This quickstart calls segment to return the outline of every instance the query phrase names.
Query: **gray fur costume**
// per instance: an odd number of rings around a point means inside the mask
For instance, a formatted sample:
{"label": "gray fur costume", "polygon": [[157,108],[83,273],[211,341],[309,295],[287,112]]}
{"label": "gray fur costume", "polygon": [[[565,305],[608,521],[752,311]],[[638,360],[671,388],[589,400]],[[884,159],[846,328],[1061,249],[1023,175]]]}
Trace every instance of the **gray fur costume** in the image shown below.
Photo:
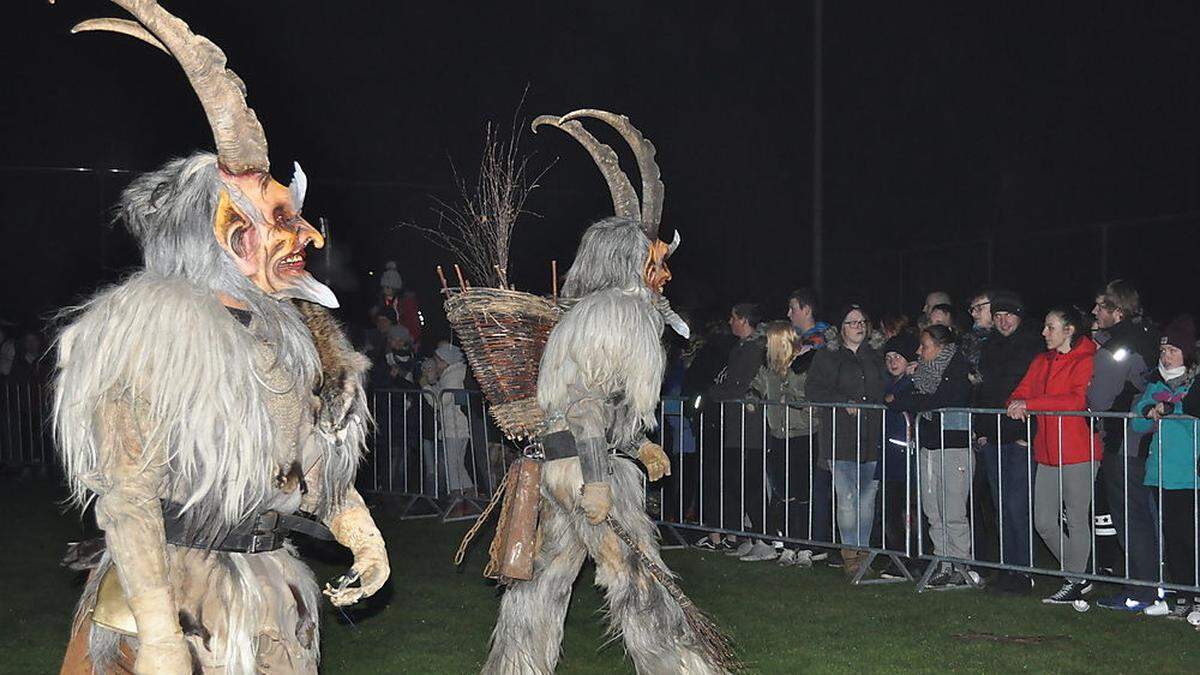
{"label": "gray fur costume", "polygon": [[[597,563],[596,582],[605,592],[612,635],[620,635],[639,674],[722,673],[706,658],[678,603],[604,522],[592,525],[579,507],[584,483],[606,482],[611,488],[611,517],[634,538],[640,550],[665,570],[658,549],[657,530],[645,512],[645,492],[642,474],[631,460],[615,452],[635,453],[645,440],[645,431],[653,428],[665,361],[661,338],[665,322],[679,321],[663,297],[646,286],[643,273],[652,240],[642,219],[617,216],[593,224],[584,235],[562,290],[568,310],[550,334],[540,365],[537,402],[547,415],[547,433],[570,430],[580,456],[547,461],[542,470],[539,546],[532,580],[514,582],[504,593],[483,672],[494,675],[544,675],[554,672],[560,655],[563,624],[574,582],[588,555]],[[566,116],[551,122],[578,138],[588,133]],[[607,146],[593,145],[588,150],[611,153]],[[619,214],[622,202],[613,191]],[[614,124],[629,139],[628,130]]]}

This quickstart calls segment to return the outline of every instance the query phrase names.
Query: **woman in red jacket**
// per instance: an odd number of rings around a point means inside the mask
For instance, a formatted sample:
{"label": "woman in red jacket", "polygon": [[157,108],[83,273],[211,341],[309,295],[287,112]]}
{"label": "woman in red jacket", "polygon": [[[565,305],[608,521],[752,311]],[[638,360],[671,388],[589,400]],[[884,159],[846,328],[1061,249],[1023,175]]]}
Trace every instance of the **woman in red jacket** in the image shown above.
{"label": "woman in red jacket", "polygon": [[[1037,532],[1059,561],[1063,572],[1084,572],[1090,554],[1092,486],[1102,449],[1099,439],[1091,432],[1087,416],[1039,416],[1037,432],[1033,444],[1037,470],[1034,488],[1034,521]],[[1023,379],[1010,396],[1007,411],[1013,419],[1025,419],[1029,411],[1086,411],[1086,394],[1092,375],[1096,345],[1087,335],[1087,326],[1079,312],[1071,308],[1056,308],[1047,313],[1042,334],[1049,350],[1035,357]],[[1067,578],[1060,589],[1042,601],[1053,604],[1064,604],[1079,600],[1093,589],[1091,582]],[[1062,515],[1065,506],[1065,523]]]}

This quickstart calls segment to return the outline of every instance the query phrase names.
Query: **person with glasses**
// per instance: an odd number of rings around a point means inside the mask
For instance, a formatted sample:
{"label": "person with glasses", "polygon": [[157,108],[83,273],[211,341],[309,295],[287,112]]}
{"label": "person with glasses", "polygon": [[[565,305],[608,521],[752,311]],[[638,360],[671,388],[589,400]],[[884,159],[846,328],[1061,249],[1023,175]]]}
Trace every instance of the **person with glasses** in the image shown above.
{"label": "person with glasses", "polygon": [[871,326],[869,316],[860,305],[851,304],[837,314],[839,329],[835,339],[818,352],[810,369],[807,393],[813,402],[844,404],[836,409],[819,408],[818,434],[820,441],[820,463],[827,464],[833,473],[836,520],[842,544],[843,570],[848,578],[855,578],[869,555],[858,547],[868,547],[875,513],[876,469],[882,430],[881,409],[855,407],[855,404],[882,404],[885,384],[885,375],[880,354],[867,343]]}

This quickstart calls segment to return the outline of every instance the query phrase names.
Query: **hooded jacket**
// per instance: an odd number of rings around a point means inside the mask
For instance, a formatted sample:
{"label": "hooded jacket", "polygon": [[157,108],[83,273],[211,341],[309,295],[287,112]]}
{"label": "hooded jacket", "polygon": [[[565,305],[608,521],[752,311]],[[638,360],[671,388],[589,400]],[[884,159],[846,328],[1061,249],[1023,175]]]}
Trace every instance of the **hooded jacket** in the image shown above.
{"label": "hooded jacket", "polygon": [[[1028,411],[1086,411],[1088,386],[1093,374],[1093,363],[1097,349],[1094,341],[1084,336],[1068,353],[1044,351],[1033,360],[1026,374],[1007,401],[1025,400]],[[1089,431],[1089,418],[1081,416],[1039,416],[1038,430],[1034,438],[1034,458],[1040,464],[1052,466],[1081,463],[1101,458],[1103,449],[1098,434],[1092,435]]]}
{"label": "hooded jacket", "polygon": [[[882,404],[886,375],[882,363],[882,356],[865,342],[855,352],[845,348],[838,338],[827,342],[825,348],[817,352],[808,373],[807,392],[810,401],[823,403]],[[816,408],[820,442],[820,456],[823,461],[835,460],[869,462],[878,460],[881,439],[882,409],[860,409],[858,415],[850,415],[845,408]]]}

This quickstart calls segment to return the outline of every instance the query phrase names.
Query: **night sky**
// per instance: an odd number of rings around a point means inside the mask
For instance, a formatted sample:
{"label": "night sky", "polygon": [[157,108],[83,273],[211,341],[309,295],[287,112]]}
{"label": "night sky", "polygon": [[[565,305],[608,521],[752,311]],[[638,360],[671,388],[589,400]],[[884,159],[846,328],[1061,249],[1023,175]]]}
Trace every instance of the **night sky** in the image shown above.
{"label": "night sky", "polygon": [[[436,285],[433,266],[453,259],[397,225],[401,221],[432,222],[431,197],[454,198],[449,160],[469,176],[477,164],[486,121],[508,125],[527,85],[523,118],[592,106],[625,113],[656,145],[667,191],[664,215],[685,235],[668,292],[678,305],[718,312],[743,299],[760,300],[781,317],[788,290],[809,281],[812,193],[812,6],[806,3],[613,2],[601,3],[379,3],[175,1],[165,5],[225,50],[268,134],[276,177],[286,183],[298,158],[311,179],[305,215],[331,219],[338,267],[334,282],[353,316],[384,260],[396,259],[411,286],[429,295]],[[830,302],[857,297],[878,310],[917,312],[926,291],[944,285],[957,297],[988,283],[1018,288],[1037,306],[1060,301],[1088,304],[1105,275],[1134,278],[1158,317],[1195,307],[1200,108],[1200,5],[1191,2],[957,3],[826,2],[824,27],[826,294]],[[0,193],[6,274],[0,316],[29,325],[136,266],[136,252],[122,230],[107,227],[108,213],[128,173],[64,173],[59,167],[146,169],[212,142],[200,107],[174,60],[125,36],[66,32],[81,18],[123,15],[117,6],[97,0],[22,1],[7,4],[0,32],[6,95],[0,97]],[[605,186],[584,151],[564,134],[549,129],[522,141],[536,168],[558,159],[527,206],[538,214],[519,223],[511,276],[522,289],[547,288],[551,257],[564,269],[586,222],[612,213]],[[1101,223],[1107,223],[1108,259],[1102,260]],[[597,132],[632,160],[614,135]]]}

